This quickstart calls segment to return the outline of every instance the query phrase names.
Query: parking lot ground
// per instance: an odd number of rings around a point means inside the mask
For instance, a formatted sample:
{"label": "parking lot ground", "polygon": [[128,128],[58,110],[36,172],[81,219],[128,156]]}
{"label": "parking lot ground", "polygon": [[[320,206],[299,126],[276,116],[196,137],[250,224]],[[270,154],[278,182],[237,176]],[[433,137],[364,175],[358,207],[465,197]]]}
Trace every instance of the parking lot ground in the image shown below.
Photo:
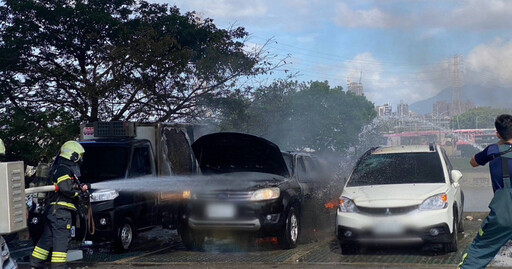
{"label": "parking lot ground", "polygon": [[[282,250],[275,244],[275,240],[259,240],[254,246],[247,250],[240,250],[231,239],[207,239],[205,252],[193,252],[186,250],[175,233],[171,231],[157,229],[141,234],[133,251],[121,254],[112,253],[105,246],[84,248],[84,259],[78,262],[69,263],[72,268],[109,268],[113,269],[130,267],[143,268],[147,267],[158,268],[303,268],[455,268],[474,237],[487,213],[467,213],[466,216],[471,215],[472,220],[465,219],[465,232],[458,235],[459,248],[457,252],[445,254],[436,246],[398,247],[379,247],[363,248],[359,255],[342,255],[337,241],[331,231],[315,233],[316,239],[300,244],[297,248],[289,250]],[[21,257],[22,252],[13,251],[13,256],[17,256],[21,268],[28,268],[26,261],[27,257]],[[502,261],[493,262],[494,267],[504,268],[508,265]],[[509,256],[508,252],[502,251],[501,255]]]}

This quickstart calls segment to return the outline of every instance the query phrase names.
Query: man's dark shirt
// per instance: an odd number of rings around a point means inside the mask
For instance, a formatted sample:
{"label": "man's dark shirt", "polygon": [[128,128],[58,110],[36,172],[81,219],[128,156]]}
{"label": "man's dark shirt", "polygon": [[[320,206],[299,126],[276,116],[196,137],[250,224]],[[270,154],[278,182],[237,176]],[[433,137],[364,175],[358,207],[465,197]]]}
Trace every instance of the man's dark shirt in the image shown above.
{"label": "man's dark shirt", "polygon": [[[491,176],[493,191],[495,192],[500,189],[503,189],[504,185],[503,180],[503,172],[502,157],[493,158],[494,156],[500,152],[498,145],[492,144],[487,147],[482,151],[475,155],[475,160],[478,164],[483,166],[489,162],[489,167]],[[512,166],[512,159],[508,159],[510,169]]]}

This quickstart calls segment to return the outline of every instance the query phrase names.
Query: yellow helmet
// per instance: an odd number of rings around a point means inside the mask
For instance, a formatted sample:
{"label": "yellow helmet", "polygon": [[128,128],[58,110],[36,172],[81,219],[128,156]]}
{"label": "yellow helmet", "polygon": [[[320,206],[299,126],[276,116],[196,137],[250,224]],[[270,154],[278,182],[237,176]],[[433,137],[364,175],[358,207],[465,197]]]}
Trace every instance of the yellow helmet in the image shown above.
{"label": "yellow helmet", "polygon": [[4,155],[6,151],[5,146],[1,138],[0,141],[0,155]]}
{"label": "yellow helmet", "polygon": [[66,141],[62,146],[60,150],[60,156],[73,162],[77,162],[81,160],[85,151],[81,144],[75,141]]}

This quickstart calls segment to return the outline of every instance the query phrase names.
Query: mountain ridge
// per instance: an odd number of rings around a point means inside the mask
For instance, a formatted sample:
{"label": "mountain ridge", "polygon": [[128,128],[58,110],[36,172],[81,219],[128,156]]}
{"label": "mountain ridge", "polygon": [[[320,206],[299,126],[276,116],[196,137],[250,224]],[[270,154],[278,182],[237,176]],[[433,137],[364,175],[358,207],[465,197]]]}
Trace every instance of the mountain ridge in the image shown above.
{"label": "mountain ridge", "polygon": [[[461,88],[462,98],[462,102],[466,102],[468,100],[472,101],[477,106],[487,106],[497,108],[510,108],[512,105],[512,89],[501,87],[481,84],[479,85],[465,85]],[[452,97],[453,87],[449,87],[444,89],[436,95],[418,102],[412,103],[409,107],[410,110],[417,114],[430,114],[433,110],[433,105],[438,101],[444,101],[450,103],[452,102]]]}

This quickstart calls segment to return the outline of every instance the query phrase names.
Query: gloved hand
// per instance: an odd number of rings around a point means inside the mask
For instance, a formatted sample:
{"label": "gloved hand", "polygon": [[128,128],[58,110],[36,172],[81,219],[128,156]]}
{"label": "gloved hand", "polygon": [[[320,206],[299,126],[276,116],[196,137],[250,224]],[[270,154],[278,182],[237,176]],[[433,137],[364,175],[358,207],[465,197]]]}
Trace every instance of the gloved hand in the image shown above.
{"label": "gloved hand", "polygon": [[81,184],[80,185],[80,190],[83,192],[87,192],[88,190],[88,185],[83,183]]}
{"label": "gloved hand", "polygon": [[79,202],[84,205],[88,203],[90,199],[89,198],[90,196],[88,192],[81,192],[78,196]]}

